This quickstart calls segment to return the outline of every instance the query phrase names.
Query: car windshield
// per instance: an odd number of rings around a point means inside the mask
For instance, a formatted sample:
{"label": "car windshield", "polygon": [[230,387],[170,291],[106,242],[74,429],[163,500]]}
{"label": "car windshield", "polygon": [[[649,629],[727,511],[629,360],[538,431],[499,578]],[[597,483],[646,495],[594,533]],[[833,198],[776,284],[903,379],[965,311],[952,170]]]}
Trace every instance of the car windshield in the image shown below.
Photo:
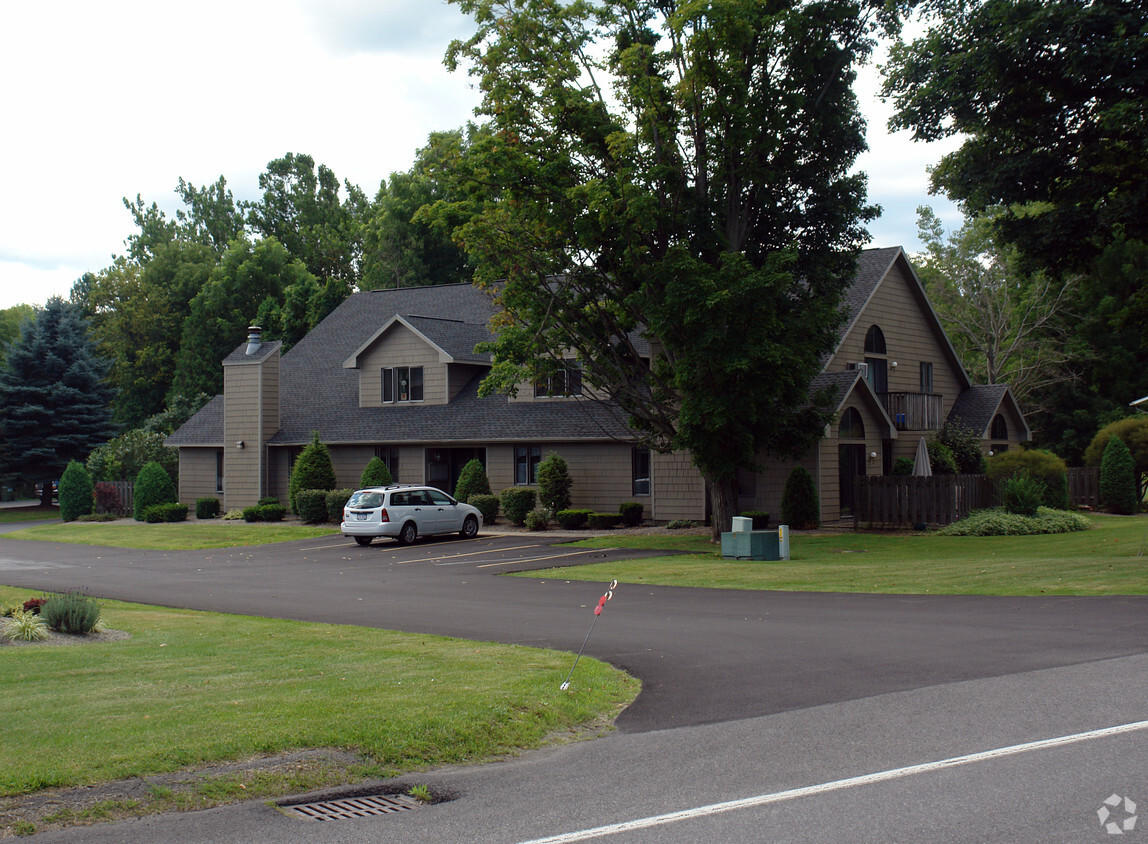
{"label": "car windshield", "polygon": [[383,494],[378,492],[370,492],[360,491],[354,493],[348,502],[348,506],[353,508],[372,509],[382,506]]}

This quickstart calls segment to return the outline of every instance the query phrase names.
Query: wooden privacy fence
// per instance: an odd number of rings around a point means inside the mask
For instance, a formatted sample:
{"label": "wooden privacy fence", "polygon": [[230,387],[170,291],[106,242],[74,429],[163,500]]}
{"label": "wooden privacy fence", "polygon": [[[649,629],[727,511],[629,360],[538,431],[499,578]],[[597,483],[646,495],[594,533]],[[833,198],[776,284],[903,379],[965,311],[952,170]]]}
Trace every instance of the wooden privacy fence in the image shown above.
{"label": "wooden privacy fence", "polygon": [[854,507],[855,525],[910,527],[919,524],[933,524],[946,525],[966,517],[973,510],[994,506],[996,498],[992,484],[985,475],[939,475],[929,477],[907,476],[861,476],[854,478]]}
{"label": "wooden privacy fence", "polygon": [[1100,471],[1098,467],[1075,467],[1068,469],[1067,475],[1069,498],[1071,505],[1078,507],[1090,507],[1097,510],[1100,506],[1099,481]]}
{"label": "wooden privacy fence", "polygon": [[95,484],[94,489],[96,509],[96,513],[110,513],[122,517],[130,516],[133,512],[134,496],[133,498],[134,483],[130,481],[112,482],[101,481]]}

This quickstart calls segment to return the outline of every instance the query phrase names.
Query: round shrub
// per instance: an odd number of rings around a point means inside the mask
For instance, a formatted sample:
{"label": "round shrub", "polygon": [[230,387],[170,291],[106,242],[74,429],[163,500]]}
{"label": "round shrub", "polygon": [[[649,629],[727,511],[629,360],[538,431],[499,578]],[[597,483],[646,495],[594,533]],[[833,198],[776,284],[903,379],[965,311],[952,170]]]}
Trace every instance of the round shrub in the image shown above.
{"label": "round shrub", "polygon": [[796,529],[813,529],[819,527],[820,523],[819,503],[812,476],[805,467],[797,466],[789,474],[782,494],[782,522]]}
{"label": "round shrub", "polygon": [[470,503],[470,497],[476,495],[491,495],[491,488],[487,474],[480,460],[473,458],[466,463],[463,467],[456,485],[454,497],[461,502]]}
{"label": "round shrub", "polygon": [[360,487],[366,487],[387,486],[393,484],[394,481],[390,471],[382,459],[376,456],[371,459],[363,471],[360,480]]}
{"label": "round shrub", "polygon": [[339,489],[327,493],[325,499],[328,521],[338,523],[342,522],[343,511],[354,490],[348,489]]}
{"label": "round shrub", "polygon": [[176,501],[176,491],[173,483],[167,473],[159,463],[154,461],[145,465],[136,477],[133,495],[134,518],[138,521],[144,521],[144,514],[149,507],[158,504],[172,503]]}
{"label": "round shrub", "polygon": [[53,596],[42,606],[40,616],[48,626],[61,632],[76,635],[84,635],[90,633],[98,623],[100,615],[100,607],[95,600],[78,592],[73,592],[66,594]]}
{"label": "round shrub", "polygon": [[946,445],[936,440],[929,440],[927,444],[931,470],[934,475],[949,475],[958,473],[957,463],[950,448]]}
{"label": "round shrub", "polygon": [[[334,489],[336,484],[335,474],[328,449],[319,440],[319,433],[315,431],[311,442],[302,451],[292,467],[289,484],[289,502],[292,509],[302,517],[297,500],[298,493],[303,490],[321,490],[325,492]],[[325,515],[317,520],[324,521]]]}
{"label": "round shrub", "polygon": [[905,457],[899,457],[894,462],[892,469],[892,475],[897,476],[911,476],[913,473],[915,462],[913,458]]}
{"label": "round shrub", "polygon": [[578,530],[585,526],[589,516],[592,511],[587,509],[569,509],[567,510],[561,510],[556,513],[556,519],[561,527],[566,530]]}
{"label": "round shrub", "polygon": [[609,530],[615,528],[621,521],[622,516],[618,513],[608,513],[590,512],[587,518],[587,526],[593,530]]}
{"label": "round shrub", "polygon": [[619,505],[619,513],[623,524],[629,527],[635,527],[641,524],[643,517],[644,507],[642,503],[638,502],[625,502]]}
{"label": "round shrub", "polygon": [[219,516],[221,511],[221,503],[218,498],[212,497],[204,497],[196,500],[195,509],[196,518],[202,520],[209,519],[213,519]]}
{"label": "round shrub", "polygon": [[549,513],[570,508],[572,480],[569,474],[568,464],[559,454],[551,452],[539,464],[537,472],[537,480],[539,488],[539,502]]}
{"label": "round shrub", "polygon": [[287,510],[285,505],[276,503],[260,505],[258,508],[260,512],[260,520],[266,522],[273,522],[282,521],[286,514]]}
{"label": "round shrub", "polygon": [[526,487],[510,487],[502,491],[500,498],[501,510],[508,520],[513,524],[523,526],[525,517],[536,505],[536,494],[534,489]]}
{"label": "round shrub", "polygon": [[1102,428],[1096,435],[1084,453],[1084,463],[1089,466],[1100,466],[1109,440],[1113,436],[1120,438],[1129,448],[1134,466],[1134,474],[1137,479],[1139,495],[1142,499],[1145,492],[1145,485],[1148,481],[1148,414],[1139,413],[1134,416],[1116,421]]}
{"label": "round shrub", "polygon": [[321,523],[326,521],[328,517],[326,498],[328,490],[322,489],[302,489],[295,492],[295,511],[302,521],[309,523]]}
{"label": "round shrub", "polygon": [[1038,509],[1042,504],[1046,491],[1046,485],[1039,479],[1034,477],[1026,470],[1022,469],[1004,482],[1001,494],[1002,505],[1007,513],[1028,516],[1035,516]]}
{"label": "round shrub", "polygon": [[1055,509],[1067,509],[1069,505],[1067,482],[1067,467],[1063,459],[1049,451],[1036,449],[1015,449],[995,454],[987,460],[986,472],[991,481],[998,483],[1012,477],[1023,471],[1043,485],[1042,504]]}
{"label": "round shrub", "polygon": [[546,511],[540,508],[536,508],[525,514],[524,523],[528,530],[535,532],[543,531],[547,530],[549,520]]}
{"label": "round shrub", "polygon": [[65,521],[72,521],[80,516],[90,514],[93,509],[93,482],[90,474],[83,464],[73,460],[69,462],[59,480],[58,489],[60,516]]}
{"label": "round shrub", "polygon": [[1134,464],[1131,452],[1120,436],[1111,436],[1104,450],[1101,466],[1099,485],[1100,496],[1110,512],[1121,514],[1130,514],[1136,512],[1138,501]]}
{"label": "round shrub", "polygon": [[467,503],[479,510],[482,515],[483,523],[487,525],[494,524],[498,515],[500,503],[498,497],[491,494],[473,494]]}

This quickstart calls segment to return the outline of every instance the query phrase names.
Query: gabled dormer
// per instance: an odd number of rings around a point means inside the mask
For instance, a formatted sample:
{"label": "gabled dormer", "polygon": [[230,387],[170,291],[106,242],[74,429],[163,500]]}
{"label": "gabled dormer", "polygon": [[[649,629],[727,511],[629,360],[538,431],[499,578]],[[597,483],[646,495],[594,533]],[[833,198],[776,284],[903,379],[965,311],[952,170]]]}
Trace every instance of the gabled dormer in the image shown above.
{"label": "gabled dormer", "polygon": [[397,407],[413,405],[441,405],[449,403],[468,382],[489,369],[489,356],[475,353],[474,348],[478,343],[489,339],[489,332],[486,326],[446,318],[395,314],[369,336],[343,364],[343,369],[359,369],[359,407]]}

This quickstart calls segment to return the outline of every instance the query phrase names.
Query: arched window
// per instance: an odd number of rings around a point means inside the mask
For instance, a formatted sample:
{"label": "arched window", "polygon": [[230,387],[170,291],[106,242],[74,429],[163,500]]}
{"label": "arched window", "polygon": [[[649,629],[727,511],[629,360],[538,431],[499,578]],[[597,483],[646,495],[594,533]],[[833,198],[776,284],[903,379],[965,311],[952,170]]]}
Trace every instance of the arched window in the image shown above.
{"label": "arched window", "polygon": [[864,425],[859,411],[855,408],[850,407],[845,410],[841,417],[838,434],[839,438],[848,439],[863,439],[865,436]]}
{"label": "arched window", "polygon": [[1006,421],[1002,414],[997,414],[992,421],[990,429],[990,438],[994,440],[1008,440],[1008,429]]}
{"label": "arched window", "polygon": [[886,354],[886,342],[882,331],[877,325],[873,325],[868,330],[866,335],[864,351],[868,354]]}

